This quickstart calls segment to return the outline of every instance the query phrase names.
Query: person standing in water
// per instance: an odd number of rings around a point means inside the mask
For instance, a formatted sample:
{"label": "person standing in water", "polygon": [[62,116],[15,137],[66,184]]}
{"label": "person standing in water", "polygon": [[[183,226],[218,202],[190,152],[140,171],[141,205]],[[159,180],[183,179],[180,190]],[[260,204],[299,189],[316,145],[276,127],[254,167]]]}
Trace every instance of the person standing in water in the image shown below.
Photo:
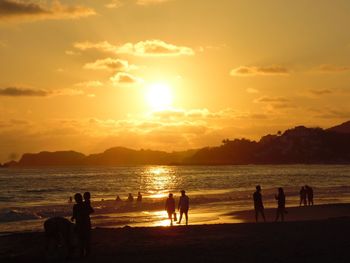
{"label": "person standing in water", "polygon": [[254,206],[255,212],[255,218],[257,223],[258,221],[258,217],[259,213],[260,213],[265,223],[266,221],[264,211],[264,207],[261,192],[261,187],[262,186],[258,185],[256,186],[256,190],[253,195]]}
{"label": "person standing in water", "polygon": [[283,223],[284,219],[284,214],[286,213],[285,204],[285,196],[284,191],[282,187],[278,188],[278,195],[275,195],[275,199],[277,200],[278,206],[277,208],[275,221],[277,222],[279,218],[279,216],[281,216],[281,220]]}
{"label": "person standing in water", "polygon": [[[166,201],[165,208],[166,212],[167,210],[168,217],[170,220],[170,224],[172,227],[173,223],[173,216],[175,212],[175,201],[173,197],[173,194],[171,193],[169,193],[169,195]],[[175,217],[174,220],[176,220]]]}
{"label": "person standing in water", "polygon": [[142,202],[142,194],[139,192],[138,191],[137,202]]}
{"label": "person standing in water", "polygon": [[185,214],[186,224],[187,226],[188,224],[188,219],[189,201],[189,197],[185,194],[185,190],[182,190],[181,193],[180,199],[178,205],[178,210],[180,211],[180,215],[179,219],[178,224],[180,224],[182,219],[183,214]]}
{"label": "person standing in water", "polygon": [[313,191],[312,187],[311,187],[307,185],[305,185],[306,192],[307,198],[307,202],[309,206],[314,204],[313,199],[314,194]]}

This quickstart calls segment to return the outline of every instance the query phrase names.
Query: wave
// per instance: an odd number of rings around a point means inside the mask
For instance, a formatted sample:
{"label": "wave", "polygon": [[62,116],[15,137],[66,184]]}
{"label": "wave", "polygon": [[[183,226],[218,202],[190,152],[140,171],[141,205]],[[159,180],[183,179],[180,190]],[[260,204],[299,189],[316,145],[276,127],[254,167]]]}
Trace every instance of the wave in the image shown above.
{"label": "wave", "polygon": [[15,210],[9,210],[11,211],[6,211],[0,214],[0,222],[10,222],[19,221],[32,220],[41,219],[42,217],[36,214],[37,213],[23,211]]}

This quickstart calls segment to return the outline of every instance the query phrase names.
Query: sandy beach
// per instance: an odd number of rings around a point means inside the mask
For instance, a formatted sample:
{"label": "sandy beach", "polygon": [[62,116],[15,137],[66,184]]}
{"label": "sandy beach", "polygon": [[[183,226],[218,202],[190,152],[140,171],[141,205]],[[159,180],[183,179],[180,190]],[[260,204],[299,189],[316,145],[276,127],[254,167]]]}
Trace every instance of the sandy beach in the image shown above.
{"label": "sandy beach", "polygon": [[[93,252],[89,257],[82,260],[84,262],[228,262],[348,262],[348,250],[350,246],[350,204],[333,204],[289,209],[288,218],[289,222],[281,223],[270,222],[266,223],[247,223],[164,227],[129,227],[109,229],[103,228],[97,228],[92,231],[92,242]],[[0,237],[0,262],[45,262],[45,252],[44,248],[45,242],[44,233],[40,232],[7,235]],[[253,211],[246,211],[239,213],[234,213],[235,217],[248,220],[248,214],[252,215]],[[273,215],[273,209],[266,209],[268,218]],[[305,216],[304,221],[297,221],[302,219],[301,215]],[[75,262],[73,259],[66,262]]]}

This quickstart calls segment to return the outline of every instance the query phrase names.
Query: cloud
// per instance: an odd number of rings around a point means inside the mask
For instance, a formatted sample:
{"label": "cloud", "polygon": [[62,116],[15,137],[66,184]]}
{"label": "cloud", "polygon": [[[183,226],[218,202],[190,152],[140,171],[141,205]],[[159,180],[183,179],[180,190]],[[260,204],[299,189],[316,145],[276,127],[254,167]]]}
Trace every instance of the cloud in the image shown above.
{"label": "cloud", "polygon": [[274,103],[287,102],[290,101],[286,98],[284,97],[275,97],[263,96],[254,100],[255,103]]}
{"label": "cloud", "polygon": [[128,73],[122,72],[118,72],[118,73],[111,77],[110,80],[111,80],[113,85],[124,84],[128,85],[135,84],[142,82],[142,79],[136,77]]}
{"label": "cloud", "polygon": [[0,96],[17,97],[44,97],[50,95],[50,92],[45,90],[33,89],[25,88],[11,87],[7,87],[5,88],[1,88],[0,91]]}
{"label": "cloud", "polygon": [[29,88],[13,87],[7,87],[5,88],[0,88],[0,96],[9,97],[38,97],[59,96],[71,96],[80,95],[84,93],[83,91],[74,89],[60,89],[49,91],[50,90],[38,89]]}
{"label": "cloud", "polygon": [[95,15],[95,11],[92,9],[87,7],[74,5],[67,5],[61,4],[59,0],[53,1],[52,5],[43,5],[33,1],[4,0],[0,0],[0,20],[12,21],[20,23],[30,21],[41,20],[72,19],[76,19],[93,15]]}
{"label": "cloud", "polygon": [[248,93],[254,94],[259,93],[259,90],[252,88],[247,88],[246,91]]}
{"label": "cloud", "polygon": [[294,108],[295,106],[290,103],[290,100],[284,97],[262,96],[263,97],[258,98],[254,100],[254,103],[263,103],[268,111],[273,111],[279,109],[283,109]]}
{"label": "cloud", "polygon": [[332,94],[335,92],[329,89],[311,89],[307,91],[312,95],[319,96],[321,96],[331,94]]}
{"label": "cloud", "polygon": [[231,70],[230,73],[231,76],[248,76],[246,77],[253,76],[267,76],[284,75],[288,75],[290,71],[286,68],[278,65],[273,65],[271,66],[262,67],[256,66],[241,66]]}
{"label": "cloud", "polygon": [[350,71],[350,67],[348,66],[340,66],[329,64],[325,64],[321,65],[315,70],[324,73],[339,73],[346,72]]}
{"label": "cloud", "polygon": [[138,42],[134,44],[129,42],[119,46],[111,44],[106,41],[94,43],[90,42],[80,42],[74,43],[74,47],[81,50],[96,49],[100,51],[113,53],[118,54],[128,54],[136,56],[171,56],[190,55],[194,55],[193,49],[188,47],[182,46],[177,46],[173,44],[167,43],[163,41],[154,39],[155,40],[147,40]]}
{"label": "cloud", "polygon": [[136,4],[139,5],[144,6],[151,5],[160,4],[171,1],[172,0],[137,0]]}
{"label": "cloud", "polygon": [[97,60],[94,62],[85,64],[84,67],[85,69],[100,70],[105,70],[120,71],[124,71],[131,70],[129,69],[136,67],[134,66],[129,65],[128,61],[119,59],[107,58],[104,59]]}
{"label": "cloud", "polygon": [[97,88],[103,86],[103,83],[99,81],[85,81],[87,82],[82,82],[75,84],[75,86],[80,87],[95,88]]}
{"label": "cloud", "polygon": [[337,119],[348,120],[350,117],[350,109],[348,108],[338,108],[338,109],[326,107],[324,108],[316,109],[318,108],[308,109],[315,114],[313,117],[323,119]]}
{"label": "cloud", "polygon": [[105,7],[112,9],[117,8],[118,8],[124,5],[120,0],[112,0],[111,2],[105,5]]}

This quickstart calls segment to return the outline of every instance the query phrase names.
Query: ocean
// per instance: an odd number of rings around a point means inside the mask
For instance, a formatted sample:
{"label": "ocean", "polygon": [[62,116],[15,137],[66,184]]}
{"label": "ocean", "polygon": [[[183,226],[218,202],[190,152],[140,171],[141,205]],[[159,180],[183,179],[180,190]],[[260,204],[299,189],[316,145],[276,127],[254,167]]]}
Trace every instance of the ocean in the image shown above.
{"label": "ocean", "polygon": [[[69,197],[73,197],[75,193],[89,191],[92,197],[92,202],[95,212],[92,216],[93,227],[153,226],[165,226],[169,224],[164,208],[165,200],[169,192],[173,193],[177,202],[180,195],[180,190],[184,189],[190,198],[189,224],[229,223],[238,221],[229,214],[229,212],[252,209],[252,194],[257,184],[261,185],[264,203],[266,207],[276,207],[274,196],[277,191],[277,187],[284,187],[288,206],[299,206],[299,189],[306,184],[314,188],[314,204],[339,203],[345,203],[350,201],[350,165],[243,165],[241,166],[142,166],[120,167],[74,167],[15,169],[0,169],[0,234],[29,231],[41,231],[44,220],[53,216],[62,216],[70,218],[73,204],[69,202]],[[143,198],[142,202],[136,202],[132,203],[125,201],[129,192],[136,198],[138,192],[142,192]],[[115,201],[117,194],[122,198],[121,202]]]}

